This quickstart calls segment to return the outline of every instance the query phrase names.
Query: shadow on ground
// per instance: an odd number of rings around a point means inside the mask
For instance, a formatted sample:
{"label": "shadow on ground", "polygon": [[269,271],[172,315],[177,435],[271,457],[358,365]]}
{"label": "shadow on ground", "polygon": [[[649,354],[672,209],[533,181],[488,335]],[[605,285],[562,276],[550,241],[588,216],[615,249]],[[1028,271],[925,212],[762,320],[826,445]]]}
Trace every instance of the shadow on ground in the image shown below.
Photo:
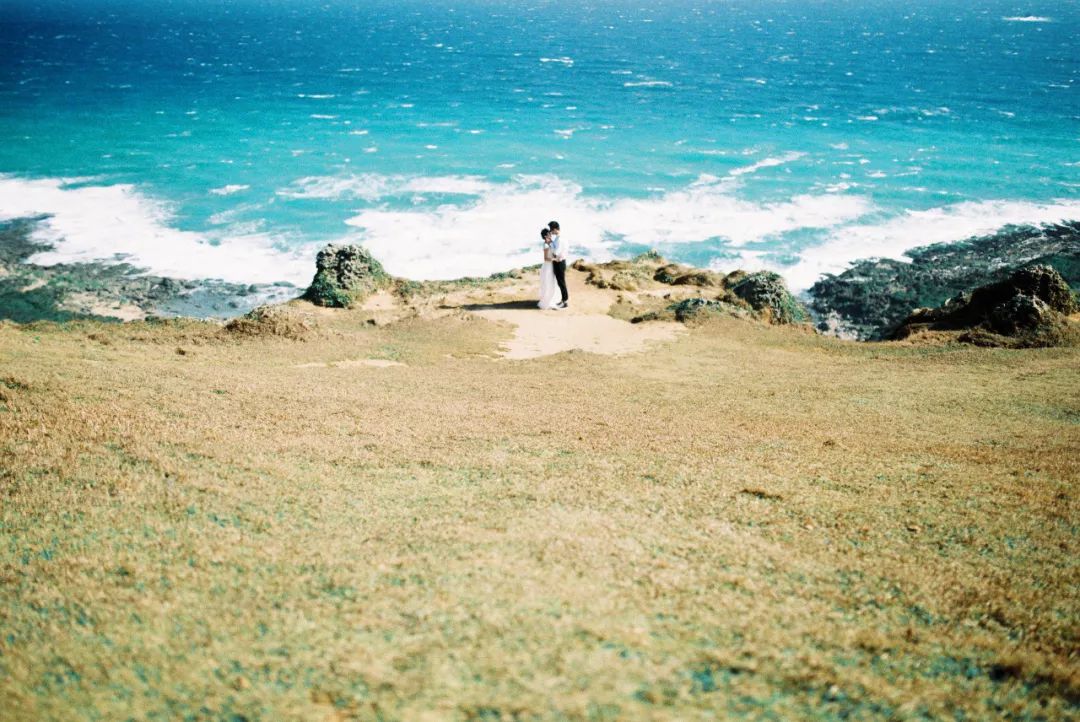
{"label": "shadow on ground", "polygon": [[469,311],[502,310],[526,310],[530,309],[534,310],[538,309],[536,300],[519,300],[499,303],[485,304],[468,304],[460,307],[463,309]]}

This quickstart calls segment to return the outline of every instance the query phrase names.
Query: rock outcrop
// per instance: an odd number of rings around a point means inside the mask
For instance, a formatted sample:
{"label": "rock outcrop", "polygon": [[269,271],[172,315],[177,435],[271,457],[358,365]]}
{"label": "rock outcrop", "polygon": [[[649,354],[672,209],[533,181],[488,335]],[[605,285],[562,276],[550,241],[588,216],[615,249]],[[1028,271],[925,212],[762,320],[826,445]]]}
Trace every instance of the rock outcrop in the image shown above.
{"label": "rock outcrop", "polygon": [[355,244],[341,245],[330,244],[318,253],[316,261],[316,275],[303,297],[318,306],[345,308],[361,302],[373,292],[389,285],[392,279],[385,271],[380,263],[363,247]]}
{"label": "rock outcrop", "polygon": [[891,336],[900,340],[923,331],[966,331],[957,338],[980,345],[1017,346],[1022,347],[1068,345],[1074,343],[1076,334],[1066,317],[1080,310],[1076,297],[1060,273],[1048,266],[1038,265],[1017,270],[1005,280],[979,287],[970,293],[956,296],[937,308],[920,308],[911,313]]}
{"label": "rock outcrop", "polygon": [[743,318],[750,317],[752,313],[750,309],[745,306],[720,300],[695,297],[683,300],[670,306],[670,310],[677,321],[684,322],[713,315],[719,315]]}
{"label": "rock outcrop", "polygon": [[766,315],[771,322],[779,324],[803,323],[810,320],[809,314],[803,305],[792,296],[780,275],[766,270],[746,275],[731,286],[731,291],[739,298],[747,302],[754,310]]}
{"label": "rock outcrop", "polygon": [[266,305],[257,307],[245,315],[230,320],[223,327],[226,334],[234,336],[259,337],[278,337],[301,341],[305,340],[317,326],[314,320],[286,306],[277,306]]}
{"label": "rock outcrop", "polygon": [[1073,289],[1080,289],[1080,221],[1034,227],[1030,226],[1007,227],[992,235],[912,249],[905,254],[909,260],[873,259],[858,261],[843,273],[825,276],[810,288],[811,307],[818,317],[820,330],[843,337],[870,340],[886,339],[917,307],[937,307],[965,291],[1003,280],[1020,268],[1035,265],[1047,265],[1055,268]]}
{"label": "rock outcrop", "polygon": [[699,321],[710,316],[756,317],[774,324],[802,323],[811,320],[808,311],[788,290],[782,278],[777,274],[769,272],[748,273],[738,270],[728,274],[669,262],[654,251],[642,254],[630,260],[601,263],[576,262],[573,268],[588,273],[586,282],[600,288],[634,292],[644,291],[643,297],[658,298],[661,292],[667,303],[629,318],[634,322],[657,320]]}

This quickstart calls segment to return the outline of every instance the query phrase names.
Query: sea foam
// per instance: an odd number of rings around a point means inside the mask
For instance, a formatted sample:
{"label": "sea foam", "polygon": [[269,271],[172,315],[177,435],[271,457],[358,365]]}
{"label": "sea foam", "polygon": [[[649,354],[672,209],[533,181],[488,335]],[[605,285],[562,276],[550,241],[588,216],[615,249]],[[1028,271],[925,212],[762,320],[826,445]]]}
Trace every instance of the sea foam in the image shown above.
{"label": "sea foam", "polygon": [[[802,193],[785,200],[762,202],[737,197],[743,175],[799,159],[799,153],[763,159],[722,176],[703,174],[685,186],[638,198],[593,196],[576,183],[554,175],[521,175],[501,184],[474,176],[393,176],[374,174],[304,177],[277,192],[281,200],[357,201],[370,207],[343,213],[341,233],[319,241],[286,236],[222,210],[213,217],[221,226],[205,233],[176,228],[172,205],[144,194],[132,185],[72,184],[62,179],[28,179],[0,175],[0,220],[45,215],[34,236],[56,247],[31,259],[36,263],[123,260],[158,274],[184,278],[215,278],[246,283],[288,281],[301,286],[310,280],[315,252],[326,240],[363,243],[392,273],[416,279],[442,279],[486,274],[539,262],[539,228],[554,217],[561,221],[574,256],[602,261],[644,247],[659,247],[677,257],[679,248],[707,242],[727,251],[712,265],[723,270],[768,268],[781,272],[795,290],[805,290],[823,274],[840,272],[853,260],[869,257],[900,257],[912,247],[991,233],[1008,224],[1041,223],[1080,218],[1080,200],[1061,200],[1044,204],[1016,201],[967,202],[892,215],[864,196],[849,192]],[[798,249],[799,261],[787,266],[772,260],[773,241],[791,233],[822,239]],[[249,217],[250,205],[236,208]]]}
{"label": "sea foam", "polygon": [[842,272],[854,260],[875,257],[903,259],[906,251],[919,246],[963,240],[975,236],[991,234],[1008,225],[1053,223],[1080,217],[1080,200],[1061,200],[1045,204],[1016,201],[993,201],[965,202],[924,210],[912,210],[892,218],[869,224],[849,225],[833,230],[822,244],[802,250],[802,260],[795,265],[775,269],[783,274],[794,290],[805,290],[824,274]]}
{"label": "sea foam", "polygon": [[[403,209],[381,206],[363,210],[347,220],[367,247],[393,273],[417,278],[442,279],[489,273],[538,262],[538,229],[552,217],[560,219],[574,254],[599,261],[613,256],[625,244],[648,247],[689,244],[718,239],[734,248],[798,229],[826,229],[865,215],[874,208],[867,199],[848,195],[799,195],[787,201],[764,203],[741,200],[732,195],[732,179],[704,176],[684,188],[645,198],[597,198],[586,195],[580,185],[553,175],[516,177],[511,183],[476,186],[474,199],[461,203]],[[368,180],[361,186],[400,190],[409,187],[393,179]],[[324,188],[349,186],[328,181],[312,184]],[[433,179],[411,181],[412,187],[432,185]]]}
{"label": "sea foam", "polygon": [[142,194],[131,184],[74,186],[61,179],[27,179],[0,175],[0,220],[28,217],[45,216],[34,231],[34,240],[52,245],[54,249],[34,255],[30,262],[47,266],[66,262],[123,261],[159,274],[184,279],[214,278],[241,283],[269,283],[279,281],[306,284],[312,276],[315,246],[305,245],[290,251],[281,251],[277,238],[265,233],[230,232],[228,228],[215,235],[182,230],[173,227],[174,214],[170,205]]}

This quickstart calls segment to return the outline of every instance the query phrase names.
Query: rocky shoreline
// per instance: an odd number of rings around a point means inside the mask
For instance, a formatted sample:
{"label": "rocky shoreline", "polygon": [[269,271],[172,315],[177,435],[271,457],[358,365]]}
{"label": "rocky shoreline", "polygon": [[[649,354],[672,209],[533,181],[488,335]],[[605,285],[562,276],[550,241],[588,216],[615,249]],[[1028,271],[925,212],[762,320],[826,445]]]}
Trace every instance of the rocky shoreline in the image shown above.
{"label": "rocky shoreline", "polygon": [[[1080,221],[1040,226],[1009,227],[989,236],[913,249],[906,254],[911,260],[869,259],[858,261],[843,273],[825,276],[808,291],[806,306],[790,294],[779,275],[767,272],[722,274],[671,263],[651,252],[631,260],[594,264],[578,261],[573,267],[588,274],[588,284],[615,291],[633,291],[649,285],[674,288],[695,288],[694,297],[656,298],[651,307],[626,316],[633,321],[701,319],[705,315],[755,316],[773,323],[813,323],[819,332],[861,341],[909,337],[910,331],[898,332],[916,315],[938,307],[953,307],[977,289],[1002,282],[1021,270],[1041,265],[1061,275],[1065,289],[1080,287]],[[519,269],[487,278],[437,282],[419,282],[392,277],[360,246],[328,246],[318,255],[313,283],[305,291],[287,283],[244,285],[215,280],[184,280],[152,275],[124,262],[77,263],[42,266],[29,262],[33,255],[49,248],[31,237],[38,219],[30,218],[0,223],[0,320],[24,322],[87,319],[126,321],[156,317],[237,318],[260,307],[302,297],[320,306],[349,307],[382,288],[404,298],[424,291],[517,278],[530,269]]]}
{"label": "rocky shoreline", "polygon": [[1040,226],[1011,226],[991,235],[916,248],[906,253],[910,261],[890,259],[869,259],[858,261],[841,274],[823,276],[808,292],[810,308],[817,318],[819,330],[845,338],[861,340],[882,340],[888,338],[915,309],[940,307],[951,299],[982,286],[1003,281],[1019,269],[1042,264],[1055,269],[1075,291],[1080,289],[1080,220]]}
{"label": "rocky shoreline", "polygon": [[229,318],[243,314],[260,305],[283,302],[299,296],[301,291],[291,284],[238,284],[215,280],[185,280],[149,274],[125,262],[66,263],[43,267],[29,261],[33,255],[51,249],[31,237],[38,218],[25,218],[0,223],[0,319],[22,323],[84,319],[127,321],[158,317]]}

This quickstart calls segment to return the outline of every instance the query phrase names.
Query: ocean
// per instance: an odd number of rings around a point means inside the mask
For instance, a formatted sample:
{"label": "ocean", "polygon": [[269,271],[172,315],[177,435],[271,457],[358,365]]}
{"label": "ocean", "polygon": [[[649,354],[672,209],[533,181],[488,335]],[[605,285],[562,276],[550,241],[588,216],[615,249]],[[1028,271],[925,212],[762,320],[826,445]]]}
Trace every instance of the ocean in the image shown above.
{"label": "ocean", "polygon": [[35,235],[54,246],[34,262],[123,260],[164,276],[308,284],[316,251],[328,242],[362,242],[394,274],[419,279],[482,275],[540,261],[539,228],[559,219],[575,256],[603,260],[656,249],[671,259],[721,270],[768,268],[779,271],[797,291],[858,258],[899,255],[911,247],[993,232],[1005,225],[1080,219],[1080,5],[1073,0],[963,2],[858,0],[664,0],[535,0],[519,3],[472,0],[159,0],[0,0],[0,218],[41,217]]}

